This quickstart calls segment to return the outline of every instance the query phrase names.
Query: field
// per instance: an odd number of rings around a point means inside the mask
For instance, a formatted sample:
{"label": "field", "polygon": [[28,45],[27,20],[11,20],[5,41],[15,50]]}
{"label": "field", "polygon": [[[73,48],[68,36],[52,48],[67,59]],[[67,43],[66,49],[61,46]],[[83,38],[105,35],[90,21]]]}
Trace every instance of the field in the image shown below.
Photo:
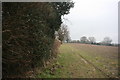
{"label": "field", "polygon": [[59,52],[56,63],[53,64],[52,67],[50,67],[46,68],[43,72],[37,75],[36,77],[41,78],[102,78],[117,77],[118,75],[118,49],[117,47],[107,46],[102,46],[86,44],[70,43],[65,43],[60,46]]}

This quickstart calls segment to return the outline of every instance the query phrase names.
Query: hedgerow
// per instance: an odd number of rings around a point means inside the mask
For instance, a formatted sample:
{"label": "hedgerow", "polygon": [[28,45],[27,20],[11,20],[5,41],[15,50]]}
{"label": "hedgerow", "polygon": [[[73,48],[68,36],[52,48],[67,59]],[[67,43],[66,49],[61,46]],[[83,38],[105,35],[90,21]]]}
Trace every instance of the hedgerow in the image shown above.
{"label": "hedgerow", "polygon": [[54,47],[55,34],[53,33],[59,29],[62,22],[61,17],[62,16],[69,13],[70,8],[74,6],[73,2],[56,2],[52,3],[48,2],[39,2],[35,3],[31,2],[27,3],[23,2],[21,3],[13,2],[7,3],[9,2],[6,2],[2,3],[2,67],[3,65],[2,70],[3,78],[8,77],[14,77],[12,76],[17,75],[21,74],[25,75],[25,71],[26,72],[37,67],[41,67],[43,66],[45,62],[54,57],[54,55],[53,50],[54,52],[53,45]]}

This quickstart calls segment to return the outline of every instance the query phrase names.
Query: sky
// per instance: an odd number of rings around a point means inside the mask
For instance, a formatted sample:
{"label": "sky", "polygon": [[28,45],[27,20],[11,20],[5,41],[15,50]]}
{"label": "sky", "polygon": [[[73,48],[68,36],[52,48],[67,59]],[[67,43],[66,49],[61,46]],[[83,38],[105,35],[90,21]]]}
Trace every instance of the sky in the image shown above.
{"label": "sky", "polygon": [[120,0],[73,0],[73,2],[75,2],[74,8],[70,9],[70,13],[67,15],[66,15],[63,17],[62,18],[64,24],[68,25],[68,28],[70,32],[70,36],[72,40],[81,40],[79,39],[83,36],[86,36],[87,38],[90,37],[94,37],[96,38],[96,42],[99,42],[103,40],[105,36],[106,37],[110,37],[112,39],[112,43],[118,43],[118,3]]}

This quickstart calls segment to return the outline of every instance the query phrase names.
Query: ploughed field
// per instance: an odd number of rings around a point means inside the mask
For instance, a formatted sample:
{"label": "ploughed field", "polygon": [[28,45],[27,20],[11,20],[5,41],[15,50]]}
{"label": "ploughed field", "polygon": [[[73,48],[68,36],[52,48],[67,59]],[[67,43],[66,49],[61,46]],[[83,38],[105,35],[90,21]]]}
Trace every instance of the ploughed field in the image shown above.
{"label": "ploughed field", "polygon": [[87,44],[69,43],[65,43],[60,46],[59,53],[57,59],[57,60],[53,65],[52,63],[52,67],[50,67],[46,68],[43,72],[37,75],[38,78],[105,78],[114,77],[118,77],[118,47],[108,46],[93,45]]}

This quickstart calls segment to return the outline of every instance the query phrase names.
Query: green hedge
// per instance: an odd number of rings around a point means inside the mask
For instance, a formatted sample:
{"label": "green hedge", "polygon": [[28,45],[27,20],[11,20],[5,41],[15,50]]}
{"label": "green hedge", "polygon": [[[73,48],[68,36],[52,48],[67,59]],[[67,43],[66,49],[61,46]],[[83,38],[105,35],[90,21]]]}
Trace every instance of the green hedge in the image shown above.
{"label": "green hedge", "polygon": [[15,2],[7,3],[6,2],[2,4],[3,11],[2,14],[2,40],[3,38],[2,43],[2,61],[3,69],[2,67],[3,78],[6,77],[11,77],[15,75],[21,74],[25,75],[24,73],[28,71],[37,67],[43,66],[45,62],[53,57],[54,57],[52,49],[53,47],[55,37],[54,33],[59,29],[61,22],[62,24],[61,17],[61,16],[69,13],[69,9],[74,6],[72,2],[54,3],[48,3],[43,2],[39,3],[16,3]]}

